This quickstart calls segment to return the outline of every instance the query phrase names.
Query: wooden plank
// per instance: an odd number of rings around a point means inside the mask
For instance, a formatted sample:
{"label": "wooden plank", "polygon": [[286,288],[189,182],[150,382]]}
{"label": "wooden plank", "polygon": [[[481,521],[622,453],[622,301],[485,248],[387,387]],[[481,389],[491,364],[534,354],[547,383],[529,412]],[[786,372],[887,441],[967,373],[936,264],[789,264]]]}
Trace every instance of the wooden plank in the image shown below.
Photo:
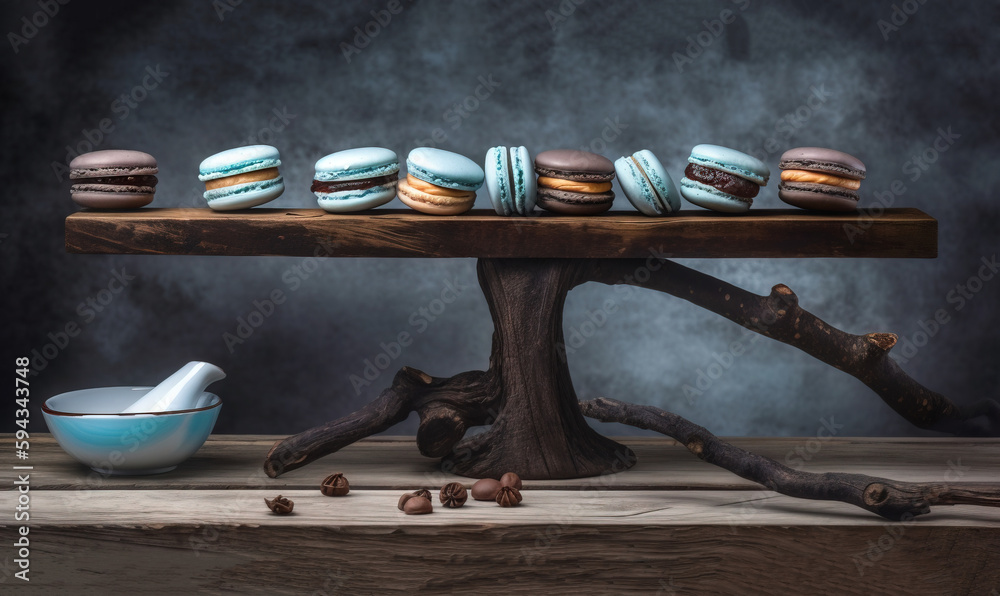
{"label": "wooden plank", "polygon": [[130,211],[80,211],[66,218],[66,248],[71,253],[205,255],[247,255],[367,257],[584,258],[644,258],[654,255],[675,258],[786,258],[833,257],[930,258],[937,256],[937,220],[916,209],[886,209],[878,218],[860,214],[819,214],[798,210],[757,210],[738,216],[703,211],[682,211],[674,217],[650,218],[631,212],[614,212],[592,217],[572,217],[543,213],[531,218],[504,218],[482,209],[458,217],[437,217],[406,210],[376,210],[359,214],[330,214],[318,209],[257,209],[225,213],[206,209],[149,208]]}
{"label": "wooden plank", "polygon": [[[436,460],[420,456],[412,437],[381,436],[365,439],[310,465],[273,479],[263,475],[262,459],[279,436],[212,435],[199,452],[173,472],[155,476],[105,477],[76,462],[58,447],[51,435],[40,433],[31,436],[32,490],[217,489],[269,488],[278,491],[315,488],[328,473],[344,472],[355,489],[410,490],[421,487],[438,487],[450,481],[468,480],[438,470]],[[917,482],[961,481],[966,482],[996,482],[1000,476],[1000,439],[964,438],[771,438],[734,437],[727,440],[743,448],[812,472],[855,472]],[[697,459],[671,439],[633,436],[615,438],[634,450],[640,463],[627,472],[600,479],[525,481],[531,489],[576,489],[592,487],[595,482],[612,482],[617,490],[757,490],[760,486]],[[16,465],[12,452],[4,452],[3,460],[6,465]],[[14,440],[11,434],[0,434],[0,442]],[[14,488],[9,484],[0,484],[0,492]]]}
{"label": "wooden plank", "polygon": [[[640,465],[626,473],[598,478],[525,484],[523,506],[508,509],[475,500],[454,511],[439,507],[429,516],[405,516],[395,508],[399,494],[416,486],[436,487],[450,479],[434,472],[432,462],[418,455],[412,437],[374,437],[279,479],[261,479],[260,462],[276,436],[213,435],[196,457],[175,472],[153,477],[112,478],[99,485],[86,485],[86,469],[70,460],[47,434],[31,435],[31,585],[56,593],[203,593],[331,594],[484,592],[566,594],[834,593],[839,594],[989,594],[1000,586],[1000,509],[963,506],[941,507],[911,523],[891,523],[844,503],[792,499],[744,482],[694,458],[671,440],[652,437],[620,438],[639,454]],[[804,470],[880,473],[912,481],[995,481],[1000,461],[1000,439],[839,438],[733,438],[732,443],[780,459],[799,452],[809,455]],[[346,472],[354,486],[347,498],[322,497],[317,480],[334,469]],[[293,516],[273,516],[262,501],[280,492],[297,502]],[[0,493],[0,507],[12,512],[17,495],[8,488]],[[13,535],[15,521],[0,519],[0,534]],[[13,562],[7,557],[3,582],[12,583]]]}
{"label": "wooden plank", "polygon": [[345,498],[327,498],[313,490],[288,493],[297,502],[294,515],[277,517],[263,507],[264,491],[148,491],[32,492],[32,585],[70,593],[149,593],[379,594],[428,590],[432,593],[469,593],[634,594],[828,593],[833,594],[987,594],[1000,583],[1000,511],[966,507],[943,508],[912,524],[890,524],[845,504],[800,501],[778,495],[713,491],[598,491],[582,497],[575,491],[526,490],[523,506],[511,510],[476,501],[460,509],[410,517],[395,510],[396,491],[358,491]]}

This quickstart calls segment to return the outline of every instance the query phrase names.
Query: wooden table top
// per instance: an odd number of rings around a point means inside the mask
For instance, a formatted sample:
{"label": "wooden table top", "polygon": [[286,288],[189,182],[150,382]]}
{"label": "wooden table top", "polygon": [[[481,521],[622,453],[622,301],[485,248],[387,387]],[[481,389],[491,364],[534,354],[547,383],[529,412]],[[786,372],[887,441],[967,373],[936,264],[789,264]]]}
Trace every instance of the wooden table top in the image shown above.
{"label": "wooden table top", "polygon": [[126,211],[80,211],[66,218],[66,249],[70,253],[367,257],[586,258],[806,258],[815,257],[934,258],[937,254],[937,220],[917,209],[886,209],[880,213],[820,214],[797,210],[754,210],[738,216],[707,211],[682,211],[671,217],[651,218],[633,212],[615,211],[592,217],[561,216],[544,212],[530,218],[500,217],[488,210],[474,210],[461,216],[445,217],[426,215],[410,210],[379,209],[357,214],[331,214],[319,209],[284,209],[262,208],[233,212],[216,212],[206,208],[148,208]]}
{"label": "wooden table top", "polygon": [[[640,462],[630,471],[591,479],[525,482],[523,506],[509,509],[471,500],[461,509],[448,510],[438,505],[430,516],[406,516],[395,508],[399,495],[419,487],[435,490],[449,481],[471,481],[439,472],[434,461],[419,455],[412,438],[378,437],[361,441],[304,468],[271,480],[260,469],[264,456],[277,437],[217,435],[176,471],[154,477],[102,477],[70,459],[47,434],[31,435],[30,461],[21,463],[5,453],[7,465],[31,464],[32,585],[78,592],[124,593],[141,583],[156,593],[204,592],[361,594],[419,590],[469,592],[507,588],[506,594],[537,590],[547,594],[612,593],[682,594],[697,593],[987,594],[1000,584],[1000,510],[967,506],[941,507],[914,522],[892,523],[844,503],[797,500],[773,493],[697,459],[670,439],[631,437],[617,439],[635,450]],[[812,472],[857,472],[911,481],[996,481],[1000,476],[1000,439],[733,438],[732,443]],[[323,497],[317,488],[322,477],[340,471],[351,481],[351,494],[342,498]],[[295,500],[294,515],[277,517],[264,507],[263,498],[280,494]],[[0,503],[13,512],[17,495],[11,482],[0,485]],[[6,533],[14,524],[6,515],[0,523]]]}

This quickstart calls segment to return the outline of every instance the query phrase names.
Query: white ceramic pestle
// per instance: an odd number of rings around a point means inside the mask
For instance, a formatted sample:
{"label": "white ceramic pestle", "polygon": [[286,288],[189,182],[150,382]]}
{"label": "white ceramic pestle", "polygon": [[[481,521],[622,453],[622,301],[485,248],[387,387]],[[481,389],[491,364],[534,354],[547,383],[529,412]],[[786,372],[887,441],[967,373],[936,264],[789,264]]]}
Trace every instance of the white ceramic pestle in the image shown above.
{"label": "white ceramic pestle", "polygon": [[121,412],[122,414],[160,412],[193,409],[198,408],[207,385],[226,377],[225,373],[218,367],[206,362],[193,361],[188,363],[152,389],[142,397]]}

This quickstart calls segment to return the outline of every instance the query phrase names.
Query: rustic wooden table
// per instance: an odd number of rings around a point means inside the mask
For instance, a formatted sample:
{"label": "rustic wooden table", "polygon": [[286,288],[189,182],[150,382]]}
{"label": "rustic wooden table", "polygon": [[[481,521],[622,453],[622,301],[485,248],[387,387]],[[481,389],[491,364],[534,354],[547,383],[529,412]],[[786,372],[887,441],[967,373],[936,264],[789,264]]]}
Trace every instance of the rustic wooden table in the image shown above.
{"label": "rustic wooden table", "polygon": [[[654,258],[935,258],[938,222],[916,209],[889,209],[874,217],[760,210],[737,218],[693,210],[663,219],[618,212],[591,218],[558,217],[503,218],[481,211],[449,219],[390,209],[343,216],[302,209],[216,213],[206,209],[143,209],[125,212],[80,211],[65,220],[68,252],[103,254],[479,258],[478,274],[496,326],[490,368],[442,380],[405,368],[381,396],[359,412],[290,438],[217,436],[176,471],[157,477],[104,478],[73,462],[49,439],[33,439],[32,510],[36,583],[68,591],[133,592],[139,584],[165,593],[224,592],[343,594],[414,592],[725,594],[733,593],[940,594],[996,594],[1000,587],[1000,510],[965,505],[940,507],[914,521],[892,523],[847,503],[789,498],[699,460],[684,446],[669,439],[623,438],[624,446],[595,433],[585,422],[564,361],[556,359],[565,293],[582,282],[641,285],[627,276]],[[861,378],[901,415],[921,427],[963,422],[960,411],[944,397],[915,385],[887,359],[894,335],[845,335],[798,307],[793,292],[781,284],[762,297],[664,260],[649,287],[681,297],[752,329],[758,307],[794,318],[795,329],[761,331]],[[851,439],[817,438],[733,439],[733,444],[808,472],[847,472],[941,485],[998,481],[1000,439]],[[477,477],[513,469],[527,478],[523,505],[509,510],[481,501],[423,516],[407,517],[395,508],[401,493],[466,479],[443,472],[453,449],[474,455],[446,469]],[[412,410],[421,415],[418,437],[357,439],[389,428]],[[353,491],[345,498],[324,498],[317,489],[322,478],[336,471],[348,475]],[[273,516],[262,501],[281,493],[297,502],[292,517]],[[848,356],[877,368],[843,368]],[[468,438],[466,429],[493,422],[488,431]],[[830,346],[831,332],[843,346]]]}
{"label": "rustic wooden table", "polygon": [[[638,455],[638,463],[629,471],[587,479],[525,482],[523,505],[509,509],[470,500],[463,508],[407,517],[395,508],[402,492],[465,480],[439,471],[436,460],[419,456],[411,438],[380,437],[363,440],[311,465],[274,479],[265,476],[260,463],[278,436],[215,435],[194,457],[174,471],[160,476],[103,477],[70,459],[48,435],[31,436],[31,585],[41,593],[198,593],[331,594],[439,593],[648,594],[996,594],[1000,587],[1000,509],[964,506],[940,507],[910,523],[891,523],[845,503],[796,500],[781,496],[699,460],[669,439],[632,437],[618,438]],[[860,472],[912,481],[995,481],[1000,469],[1000,439],[873,439],[815,438],[732,438],[732,443],[782,461],[800,462],[803,470]],[[317,486],[331,472],[342,472],[351,480],[352,492],[344,498],[322,497]],[[262,502],[280,493],[296,501],[293,516],[276,516]],[[16,494],[9,482],[0,489],[3,511],[13,511]],[[8,539],[11,520],[6,515],[0,525]]]}

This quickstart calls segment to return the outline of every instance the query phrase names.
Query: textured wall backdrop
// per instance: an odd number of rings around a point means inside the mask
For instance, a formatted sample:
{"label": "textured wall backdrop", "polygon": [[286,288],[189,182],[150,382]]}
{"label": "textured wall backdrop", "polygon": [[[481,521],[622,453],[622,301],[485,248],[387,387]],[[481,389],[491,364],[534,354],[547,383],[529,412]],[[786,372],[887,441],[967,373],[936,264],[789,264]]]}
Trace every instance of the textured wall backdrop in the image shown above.
{"label": "textured wall backdrop", "polygon": [[[72,321],[82,332],[35,361],[33,430],[43,431],[39,402],[58,392],[101,385],[154,384],[189,359],[218,363],[230,376],[214,387],[226,401],[217,432],[291,433],[356,409],[375,397],[404,363],[441,376],[486,366],[492,328],[471,260],[412,260],[90,256],[64,254],[63,219],[74,211],[64,174],[68,147],[137,148],[157,156],[161,179],[153,207],[202,206],[197,166],[209,154],[251,141],[278,146],[288,189],[274,206],[315,207],[309,188],[314,161],[329,152],[364,145],[387,146],[403,156],[415,145],[430,143],[480,160],[492,144],[525,144],[533,154],[553,147],[590,147],[612,159],[642,148],[652,149],[679,180],[690,147],[708,141],[754,152],[776,172],[779,153],[796,145],[827,145],[859,156],[869,167],[862,203],[872,206],[899,180],[894,205],[920,207],[940,220],[940,257],[935,260],[703,260],[684,263],[761,294],[780,281],[796,290],[804,307],[848,332],[894,331],[909,339],[941,308],[951,318],[904,366],[916,379],[964,404],[996,393],[1000,282],[986,281],[959,303],[956,292],[998,251],[998,117],[998,3],[876,2],[546,0],[477,2],[364,2],[197,0],[182,2],[70,2],[48,17],[42,1],[4,1],[2,25],[10,34],[3,58],[3,211],[0,252],[5,281],[3,348],[8,369],[15,355],[43,350]],[[669,408],[723,435],[812,435],[825,417],[843,425],[841,435],[919,435],[858,381],[780,343],[753,341],[741,327],[666,295],[642,291],[609,318],[569,359],[577,391],[583,399],[602,395]],[[357,392],[350,379],[403,330],[416,336],[387,372]],[[222,337],[276,288],[288,297],[251,336],[231,351]],[[565,310],[566,333],[579,328],[613,291],[591,283],[571,292]],[[693,399],[682,391],[734,340],[746,341],[749,350]],[[451,285],[459,290],[457,299],[433,322],[418,313]],[[128,285],[100,310],[87,305],[118,274]],[[754,207],[780,208],[773,177]],[[392,431],[415,432],[415,417]],[[631,209],[616,187],[616,209]],[[489,206],[483,189],[477,206]]]}

